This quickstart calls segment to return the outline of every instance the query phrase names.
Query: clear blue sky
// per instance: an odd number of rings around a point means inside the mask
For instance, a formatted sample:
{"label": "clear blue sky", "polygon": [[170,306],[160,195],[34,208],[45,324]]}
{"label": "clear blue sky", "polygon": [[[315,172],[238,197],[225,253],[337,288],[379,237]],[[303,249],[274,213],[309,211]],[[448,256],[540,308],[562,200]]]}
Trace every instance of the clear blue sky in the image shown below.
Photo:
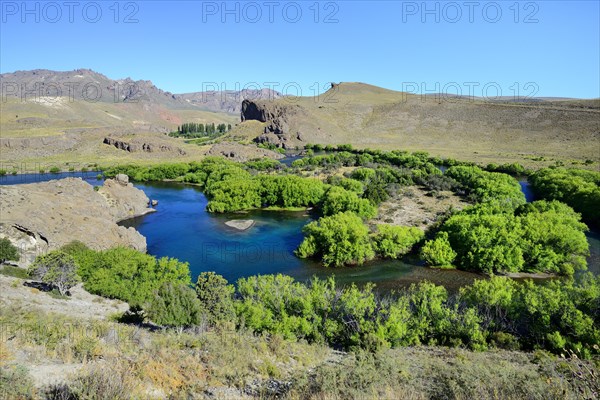
{"label": "clear blue sky", "polygon": [[[457,92],[454,81],[466,95],[471,85],[474,95],[481,95],[484,85],[493,86],[487,94],[492,96],[498,87],[504,96],[512,96],[518,86],[521,95],[553,96],[591,98],[600,96],[600,13],[598,1],[477,2],[472,9],[468,2],[429,2],[426,6],[433,13],[423,14],[422,2],[383,1],[379,2],[353,1],[324,2],[306,1],[291,2],[285,1],[227,2],[227,8],[233,13],[225,14],[221,2],[181,1],[154,1],[120,2],[118,16],[113,1],[98,1],[102,15],[97,17],[94,3],[83,0],[74,9],[65,2],[29,2],[25,11],[21,1],[2,1],[0,72],[41,68],[60,70],[90,68],[115,79],[127,77],[151,80],[160,88],[176,93],[198,91],[212,82],[225,82],[227,90],[255,82],[263,87],[277,81],[279,91],[287,84],[289,94],[295,94],[294,82],[300,86],[303,95],[310,95],[314,81],[322,87],[329,82],[358,81],[398,90]],[[137,22],[125,23],[126,16],[132,13]],[[302,15],[297,17],[298,5]]]}

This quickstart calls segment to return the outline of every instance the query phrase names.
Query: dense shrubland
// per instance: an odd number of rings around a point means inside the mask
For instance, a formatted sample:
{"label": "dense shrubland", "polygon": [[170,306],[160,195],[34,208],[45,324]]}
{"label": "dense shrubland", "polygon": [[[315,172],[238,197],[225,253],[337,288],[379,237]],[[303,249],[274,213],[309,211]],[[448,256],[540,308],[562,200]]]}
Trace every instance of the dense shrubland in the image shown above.
{"label": "dense shrubland", "polygon": [[191,281],[188,264],[172,258],[165,257],[158,259],[153,256],[141,253],[132,249],[120,247],[100,252],[88,249],[81,242],[74,242],[62,248],[63,252],[74,258],[77,264],[77,273],[81,278],[84,284],[84,288],[91,293],[128,302],[133,307],[141,307],[153,299],[155,293],[165,282],[174,285],[189,285]]}
{"label": "dense shrubland", "polygon": [[539,197],[550,200],[559,200],[571,206],[576,211],[582,214],[583,220],[596,227],[600,227],[600,172],[591,171],[576,169],[552,168],[547,168],[538,171],[530,176],[529,180],[534,193]]}
{"label": "dense shrubland", "polygon": [[[319,219],[304,228],[305,239],[295,253],[301,257],[318,257],[326,265],[338,266],[360,264],[375,257],[396,258],[421,245],[423,237],[404,227],[397,227],[394,240],[378,238],[383,234],[367,222],[377,214],[378,205],[396,194],[401,187],[418,184],[434,195],[443,191],[452,191],[468,199],[474,206],[440,220],[419,252],[429,266],[453,267],[489,273],[528,272],[542,272],[569,275],[586,267],[587,244],[584,234],[586,227],[572,209],[558,202],[537,202],[527,206],[518,181],[503,171],[516,175],[528,173],[520,164],[488,165],[485,170],[470,163],[434,158],[423,152],[410,153],[402,151],[357,150],[348,145],[334,146],[307,145],[307,157],[294,161],[289,168],[275,160],[255,160],[240,164],[214,157],[187,164],[168,164],[149,167],[126,166],[108,169],[107,176],[122,172],[139,181],[171,179],[201,185],[209,200],[208,211],[221,213],[261,208],[290,209],[316,207]],[[564,201],[583,214],[585,221],[598,222],[596,209],[600,208],[600,174],[581,170],[545,169],[531,175],[532,185],[538,196]],[[325,173],[325,180],[308,177],[316,169]],[[348,167],[344,177],[336,173],[341,167]],[[438,166],[449,167],[443,174]],[[324,154],[313,154],[325,150]]]}
{"label": "dense shrubland", "polygon": [[590,254],[585,232],[588,228],[580,221],[581,217],[568,206],[557,201],[536,201],[527,205],[517,180],[505,174],[485,171],[475,166],[456,166],[448,169],[445,174],[459,184],[461,188],[476,204],[454,214],[444,222],[433,240],[426,242],[420,253],[429,265],[447,267],[454,265],[458,268],[489,273],[532,272],[558,273],[564,275],[572,275],[575,271],[587,269],[586,257]]}
{"label": "dense shrubland", "polygon": [[[121,248],[100,252],[89,250],[78,242],[51,254],[69,254],[77,265],[77,270],[86,288],[99,295],[128,301],[132,307],[152,321],[164,326],[193,326],[201,324],[242,328],[261,334],[275,334],[291,340],[305,340],[345,349],[374,349],[425,344],[467,348],[481,350],[493,347],[512,349],[545,349],[557,353],[569,349],[586,358],[600,353],[597,345],[600,341],[600,277],[582,273],[576,280],[556,280],[537,285],[529,281],[519,283],[502,276],[478,281],[451,294],[444,287],[425,282],[383,297],[374,292],[374,285],[338,287],[333,277],[326,280],[315,278],[303,284],[285,275],[254,276],[240,279],[235,287],[218,275],[210,272],[201,273],[193,289],[187,264],[171,259],[161,259]],[[355,258],[365,257],[364,248],[374,251],[390,251],[390,256],[398,255],[396,249],[411,246],[404,237],[414,235],[413,240],[419,240],[421,234],[414,231],[400,235],[396,228],[379,228],[379,238],[372,244],[357,247]]]}

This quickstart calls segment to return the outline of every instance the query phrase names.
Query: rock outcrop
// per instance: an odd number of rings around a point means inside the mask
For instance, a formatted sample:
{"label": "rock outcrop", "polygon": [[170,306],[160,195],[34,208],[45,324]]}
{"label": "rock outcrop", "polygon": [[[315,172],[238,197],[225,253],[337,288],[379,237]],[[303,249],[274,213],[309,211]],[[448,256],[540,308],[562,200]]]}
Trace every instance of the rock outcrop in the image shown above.
{"label": "rock outcrop", "polygon": [[0,237],[7,237],[20,250],[21,258],[18,265],[27,266],[39,255],[58,248],[74,240],[80,240],[92,249],[101,250],[120,245],[134,248],[141,251],[146,251],[146,239],[134,229],[120,226],[116,222],[155,211],[148,207],[149,198],[140,190],[135,188],[129,183],[108,180],[97,191],[89,184],[78,178],[68,178],[48,182],[20,185],[9,185],[0,187]]}
{"label": "rock outcrop", "polygon": [[105,137],[103,141],[104,144],[111,145],[121,150],[132,152],[175,152],[181,155],[185,155],[187,153],[185,151],[179,148],[163,143],[157,143],[140,141],[135,139],[130,142],[110,137]]}
{"label": "rock outcrop", "polygon": [[254,140],[260,143],[270,143],[285,148],[290,148],[295,146],[302,140],[302,136],[300,132],[294,132],[292,121],[307,116],[305,110],[297,104],[287,103],[282,101],[278,102],[245,100],[242,102],[241,119],[242,122],[249,120],[256,120],[265,123],[264,133]]}
{"label": "rock outcrop", "polygon": [[150,201],[143,191],[134,188],[132,183],[129,183],[126,175],[120,175],[125,177],[125,179],[118,177],[114,180],[106,180],[103,186],[98,189],[97,193],[103,196],[109,207],[109,211],[114,218],[113,219],[117,222],[146,214],[154,210],[148,207]]}
{"label": "rock outcrop", "polygon": [[244,145],[232,142],[224,142],[213,145],[207,153],[209,155],[222,156],[238,162],[243,162],[254,159],[267,157],[274,159],[280,159],[284,157],[282,154],[271,150],[259,148],[254,145]]}

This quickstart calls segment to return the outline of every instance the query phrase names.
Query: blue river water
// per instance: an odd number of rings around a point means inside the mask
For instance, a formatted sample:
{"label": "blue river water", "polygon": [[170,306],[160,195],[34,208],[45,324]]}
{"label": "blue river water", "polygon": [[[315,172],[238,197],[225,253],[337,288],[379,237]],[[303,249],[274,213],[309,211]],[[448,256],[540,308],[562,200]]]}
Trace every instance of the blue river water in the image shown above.
{"label": "blue river water", "polygon": [[[136,187],[144,191],[148,197],[158,201],[157,212],[123,222],[122,225],[134,227],[147,238],[148,253],[160,257],[165,256],[174,257],[189,263],[193,280],[203,271],[214,271],[222,275],[231,282],[243,277],[259,274],[284,273],[304,282],[314,276],[323,278],[334,274],[340,284],[356,283],[360,285],[373,281],[382,292],[401,288],[413,283],[426,280],[443,285],[452,290],[470,283],[481,276],[469,272],[425,268],[416,260],[406,259],[369,262],[362,266],[341,268],[325,268],[313,261],[299,259],[292,253],[302,240],[302,227],[313,219],[307,212],[258,211],[243,213],[217,215],[206,212],[207,199],[198,187],[172,182],[151,183],[135,183]],[[94,185],[99,185],[102,181],[97,179],[97,172],[82,173],[32,174],[0,177],[0,185],[38,182],[67,177],[79,177]],[[591,232],[588,236],[592,255],[589,260],[590,270],[599,274],[600,256],[600,235]],[[252,219],[256,224],[245,232],[226,226],[225,222],[234,219]],[[521,184],[528,201],[534,199],[527,182]]]}

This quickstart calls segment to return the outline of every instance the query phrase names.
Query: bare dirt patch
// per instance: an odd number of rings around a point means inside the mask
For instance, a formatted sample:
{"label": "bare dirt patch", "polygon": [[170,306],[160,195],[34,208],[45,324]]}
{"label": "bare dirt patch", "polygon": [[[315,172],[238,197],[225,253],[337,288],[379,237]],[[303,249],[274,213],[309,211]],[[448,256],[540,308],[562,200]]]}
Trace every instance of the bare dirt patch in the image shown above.
{"label": "bare dirt patch", "polygon": [[71,296],[66,299],[56,298],[52,297],[49,293],[41,291],[35,288],[24,286],[25,280],[6,276],[0,274],[0,291],[2,295],[0,299],[0,303],[3,307],[7,307],[11,304],[27,304],[27,308],[33,308],[48,313],[54,313],[61,314],[80,319],[107,319],[109,316],[127,311],[129,307],[127,303],[121,301],[108,299],[91,294],[84,289],[81,284],[71,289]]}
{"label": "bare dirt patch", "polygon": [[381,204],[379,208],[379,215],[369,222],[375,224],[385,223],[394,225],[411,226],[417,227],[423,230],[429,229],[439,218],[447,213],[451,210],[460,210],[469,204],[450,191],[445,191],[434,194],[424,189],[417,186],[411,186],[402,189],[394,196]]}

